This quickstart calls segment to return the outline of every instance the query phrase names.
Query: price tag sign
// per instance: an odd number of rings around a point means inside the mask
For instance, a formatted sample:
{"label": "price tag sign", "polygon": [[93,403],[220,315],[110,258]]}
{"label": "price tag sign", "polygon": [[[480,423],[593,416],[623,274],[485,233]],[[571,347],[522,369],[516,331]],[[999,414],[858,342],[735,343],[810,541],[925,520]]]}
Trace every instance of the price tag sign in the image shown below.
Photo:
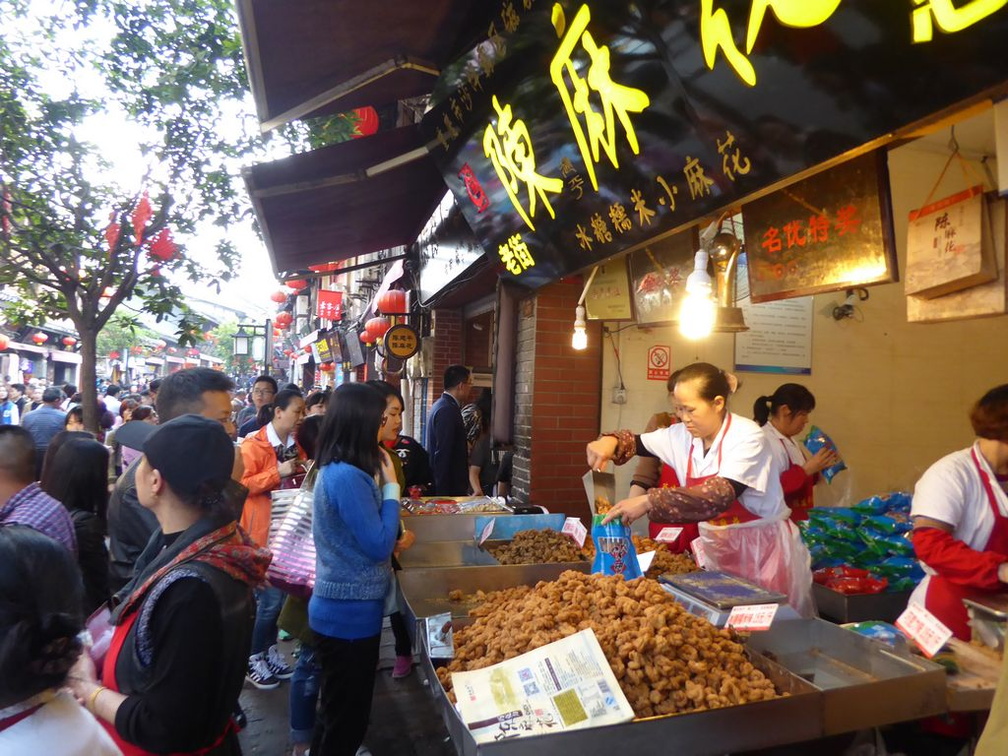
{"label": "price tag sign", "polygon": [[656,553],[655,551],[651,551],[638,554],[637,557],[641,572],[645,574],[650,567]]}
{"label": "price tag sign", "polygon": [[733,607],[726,621],[726,626],[742,631],[764,631],[769,629],[779,607],[779,604],[753,604]]}
{"label": "price tag sign", "polygon": [[562,528],[562,532],[568,535],[577,543],[579,547],[583,547],[585,541],[587,536],[587,530],[578,517],[567,517]]}
{"label": "price tag sign", "polygon": [[482,529],[478,542],[478,544],[482,546],[492,533],[495,526],[496,518],[491,518]]}
{"label": "price tag sign", "polygon": [[440,614],[427,617],[425,621],[425,628],[427,637],[428,651],[431,658],[453,658],[454,654],[452,617],[450,611]]}
{"label": "price tag sign", "polygon": [[675,543],[683,531],[683,527],[663,527],[656,536],[654,540],[660,543]]}
{"label": "price tag sign", "polygon": [[945,644],[952,636],[953,632],[924,607],[916,604],[911,603],[895,622],[896,627],[909,636],[920,648],[928,658],[932,658]]}
{"label": "price tag sign", "polygon": [[706,557],[702,537],[698,537],[691,542],[691,550],[695,561],[698,567],[702,569],[706,569],[708,563]]}

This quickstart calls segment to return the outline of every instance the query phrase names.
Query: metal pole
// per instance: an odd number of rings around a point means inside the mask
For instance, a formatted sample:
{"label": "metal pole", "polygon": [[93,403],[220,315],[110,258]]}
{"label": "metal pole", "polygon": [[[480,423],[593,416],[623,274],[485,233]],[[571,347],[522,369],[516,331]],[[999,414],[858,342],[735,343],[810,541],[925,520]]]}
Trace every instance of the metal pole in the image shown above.
{"label": "metal pole", "polygon": [[272,340],[273,339],[271,318],[267,318],[265,323],[264,360],[264,375],[271,375],[273,348]]}

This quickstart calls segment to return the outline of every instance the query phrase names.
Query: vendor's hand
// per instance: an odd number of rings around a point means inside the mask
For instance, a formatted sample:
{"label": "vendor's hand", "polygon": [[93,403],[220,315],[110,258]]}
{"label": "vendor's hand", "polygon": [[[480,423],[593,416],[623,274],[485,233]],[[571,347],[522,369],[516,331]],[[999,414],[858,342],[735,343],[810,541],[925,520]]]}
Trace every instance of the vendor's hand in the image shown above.
{"label": "vendor's hand", "polygon": [[300,464],[298,460],[294,459],[291,459],[278,464],[278,470],[280,477],[290,477],[297,474],[300,470]]}
{"label": "vendor's hand", "polygon": [[841,458],[837,451],[827,447],[823,447],[804,463],[803,468],[808,475],[813,475],[840,462]]}
{"label": "vendor's hand", "polygon": [[998,580],[1003,583],[1008,583],[1008,562],[999,565],[998,570]]}
{"label": "vendor's hand", "polygon": [[588,467],[593,470],[602,470],[606,463],[610,461],[616,453],[618,441],[614,436],[603,436],[587,444],[586,450]]}
{"label": "vendor's hand", "polygon": [[605,515],[602,524],[606,524],[620,517],[625,524],[630,525],[636,520],[648,513],[650,509],[650,503],[648,495],[643,495],[621,500]]}
{"label": "vendor's hand", "polygon": [[397,483],[396,471],[387,450],[380,447],[381,474],[383,484],[393,483]]}

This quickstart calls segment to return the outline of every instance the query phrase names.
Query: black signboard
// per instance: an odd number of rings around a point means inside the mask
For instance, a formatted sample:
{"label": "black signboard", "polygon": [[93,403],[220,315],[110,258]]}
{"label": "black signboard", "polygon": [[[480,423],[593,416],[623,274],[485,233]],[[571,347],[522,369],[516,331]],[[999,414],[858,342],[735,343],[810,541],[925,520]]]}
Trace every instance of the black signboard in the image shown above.
{"label": "black signboard", "polygon": [[642,0],[633,3],[530,0],[503,0],[482,44],[442,72],[423,125],[433,155],[481,245],[499,262],[501,274],[535,287],[690,224],[801,171],[859,149],[870,142],[985,92],[1008,89],[1008,7],[995,0],[720,0]]}

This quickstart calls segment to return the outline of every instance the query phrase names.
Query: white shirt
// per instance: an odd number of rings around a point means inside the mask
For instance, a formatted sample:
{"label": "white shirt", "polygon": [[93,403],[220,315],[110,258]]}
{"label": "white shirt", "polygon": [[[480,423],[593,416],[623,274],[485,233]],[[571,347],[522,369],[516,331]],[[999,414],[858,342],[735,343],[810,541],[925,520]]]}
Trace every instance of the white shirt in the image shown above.
{"label": "white shirt", "polygon": [[121,756],[121,752],[102,725],[66,691],[46,691],[30,700],[0,711],[0,718],[22,711],[42,701],[47,702],[34,713],[5,730],[0,731],[0,754],[49,754],[63,756]]}
{"label": "white shirt", "polygon": [[107,410],[114,415],[118,415],[121,403],[120,399],[109,395],[100,398],[105,404]]}
{"label": "white shirt", "polygon": [[[915,486],[911,509],[911,518],[921,516],[944,522],[953,527],[952,537],[979,551],[984,549],[991,535],[995,521],[984,486],[971,453],[975,451],[977,459],[989,479],[1001,516],[1008,516],[1008,497],[999,485],[991,468],[975,443],[972,447],[954,452],[938,460],[924,473]],[[925,577],[911,596],[911,601],[923,605],[929,577]],[[921,565],[929,576],[936,573],[921,561]]]}
{"label": "white shirt", "polygon": [[775,461],[782,471],[786,471],[793,465],[802,466],[806,460],[797,443],[791,438],[783,434],[769,421],[762,426],[762,431],[766,437]]}
{"label": "white shirt", "polygon": [[702,439],[693,437],[681,422],[640,436],[645,448],[675,470],[679,480],[685,483],[692,458],[692,474],[693,478],[717,475],[748,486],[738,499],[745,508],[759,517],[774,517],[787,510],[780,482],[782,469],[776,461],[763,430],[754,421],[731,413],[723,424],[705,456]]}

